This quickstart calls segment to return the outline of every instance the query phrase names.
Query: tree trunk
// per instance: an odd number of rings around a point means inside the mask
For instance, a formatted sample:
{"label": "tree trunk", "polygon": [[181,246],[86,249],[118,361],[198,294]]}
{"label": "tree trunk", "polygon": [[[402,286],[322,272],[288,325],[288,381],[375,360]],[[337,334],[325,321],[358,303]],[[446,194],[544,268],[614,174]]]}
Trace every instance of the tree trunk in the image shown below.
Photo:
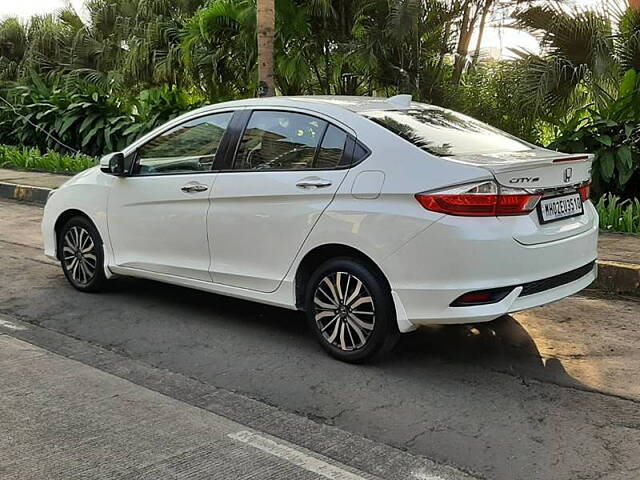
{"label": "tree trunk", "polygon": [[471,9],[470,2],[467,2],[464,8],[462,21],[460,27],[460,32],[456,51],[456,55],[454,63],[454,69],[452,79],[452,83],[457,86],[460,82],[465,66],[468,49],[463,48],[467,41],[467,37],[469,37],[470,17],[470,11]]}
{"label": "tree trunk", "polygon": [[460,34],[456,51],[456,55],[452,79],[452,83],[457,86],[460,82],[465,69],[471,40],[476,23],[478,14],[480,10],[480,5],[475,5],[475,8],[472,12],[472,4],[475,4],[471,0],[465,1],[463,17],[460,28]]}
{"label": "tree trunk", "polygon": [[473,61],[474,66],[477,63],[479,58],[481,45],[484,33],[486,22],[487,17],[489,13],[494,2],[494,0],[486,0],[483,10],[478,33],[478,37],[474,54]]}
{"label": "tree trunk", "polygon": [[274,0],[257,0],[257,33],[258,55],[258,69],[259,85],[258,92],[259,96],[272,96],[275,94],[274,81],[274,46],[275,24],[275,15]]}
{"label": "tree trunk", "polygon": [[635,10],[640,10],[640,0],[628,0],[628,1],[630,8],[637,9]]}

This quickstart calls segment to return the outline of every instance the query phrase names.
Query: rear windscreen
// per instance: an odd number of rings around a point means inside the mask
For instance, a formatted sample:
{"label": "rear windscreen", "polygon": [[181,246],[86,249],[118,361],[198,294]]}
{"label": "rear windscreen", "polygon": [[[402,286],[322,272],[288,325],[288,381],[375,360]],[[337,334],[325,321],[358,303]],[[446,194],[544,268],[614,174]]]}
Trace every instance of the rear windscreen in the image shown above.
{"label": "rear windscreen", "polygon": [[495,128],[466,116],[452,111],[436,108],[426,108],[401,111],[365,111],[362,115],[422,149],[430,153],[440,156],[452,156],[520,151],[532,149],[527,144]]}

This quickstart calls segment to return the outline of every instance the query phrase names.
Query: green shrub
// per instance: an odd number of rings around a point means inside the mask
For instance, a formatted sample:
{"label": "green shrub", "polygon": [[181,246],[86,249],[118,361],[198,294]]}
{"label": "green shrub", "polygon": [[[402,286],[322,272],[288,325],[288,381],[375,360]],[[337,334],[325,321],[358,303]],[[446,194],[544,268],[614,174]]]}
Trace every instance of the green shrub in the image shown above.
{"label": "green shrub", "polygon": [[593,189],[596,199],[606,192],[618,194],[624,198],[636,198],[640,195],[640,80],[635,70],[629,70],[620,85],[617,99],[613,100],[608,106],[597,111],[591,109],[581,112],[564,126],[562,135],[549,145],[550,148],[570,153],[592,153],[596,155],[593,171]]}
{"label": "green shrub", "polygon": [[622,201],[618,196],[611,194],[607,194],[602,196],[596,205],[600,218],[600,228],[603,230],[619,232],[640,234],[640,199],[630,199]]}
{"label": "green shrub", "polygon": [[43,155],[37,147],[20,147],[0,145],[0,168],[9,168],[27,170],[39,170],[63,173],[74,173],[82,171],[97,164],[94,158],[84,155],[74,155],[74,156],[62,154],[56,151],[50,150]]}
{"label": "green shrub", "polygon": [[145,90],[134,97],[103,92],[99,88],[82,84],[65,84],[62,77],[43,80],[33,74],[32,86],[13,86],[6,89],[4,95],[13,106],[0,101],[0,144],[37,147],[43,151],[48,149],[60,151],[66,150],[60,143],[91,156],[97,156],[120,150],[147,132],[173,118],[203,104],[202,100],[176,88],[166,86]]}

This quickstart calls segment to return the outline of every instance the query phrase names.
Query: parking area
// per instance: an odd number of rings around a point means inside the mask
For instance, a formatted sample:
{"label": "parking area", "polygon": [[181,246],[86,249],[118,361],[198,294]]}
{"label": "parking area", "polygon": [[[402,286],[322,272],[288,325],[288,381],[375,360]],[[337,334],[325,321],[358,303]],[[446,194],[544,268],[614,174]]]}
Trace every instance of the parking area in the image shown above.
{"label": "parking area", "polygon": [[327,357],[307,331],[301,316],[293,312],[148,281],[124,278],[113,281],[107,293],[92,295],[77,293],[67,284],[58,266],[43,257],[40,247],[39,224],[41,208],[0,199],[0,313],[102,347],[145,364],[187,376],[206,384],[236,392],[287,412],[294,413],[463,470],[488,479],[625,479],[640,476],[640,303],[632,299],[612,298],[593,292],[482,325],[425,328],[402,338],[394,355],[377,364],[366,366],[345,365]]}

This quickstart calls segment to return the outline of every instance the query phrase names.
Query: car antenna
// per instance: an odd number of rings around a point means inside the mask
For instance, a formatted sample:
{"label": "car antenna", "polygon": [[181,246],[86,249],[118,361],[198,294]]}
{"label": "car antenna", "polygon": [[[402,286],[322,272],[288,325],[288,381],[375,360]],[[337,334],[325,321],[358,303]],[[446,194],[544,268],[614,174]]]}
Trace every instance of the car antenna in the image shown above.
{"label": "car antenna", "polygon": [[396,95],[391,97],[386,100],[394,106],[401,109],[409,109],[411,105],[412,99],[412,95],[408,94],[402,94]]}

